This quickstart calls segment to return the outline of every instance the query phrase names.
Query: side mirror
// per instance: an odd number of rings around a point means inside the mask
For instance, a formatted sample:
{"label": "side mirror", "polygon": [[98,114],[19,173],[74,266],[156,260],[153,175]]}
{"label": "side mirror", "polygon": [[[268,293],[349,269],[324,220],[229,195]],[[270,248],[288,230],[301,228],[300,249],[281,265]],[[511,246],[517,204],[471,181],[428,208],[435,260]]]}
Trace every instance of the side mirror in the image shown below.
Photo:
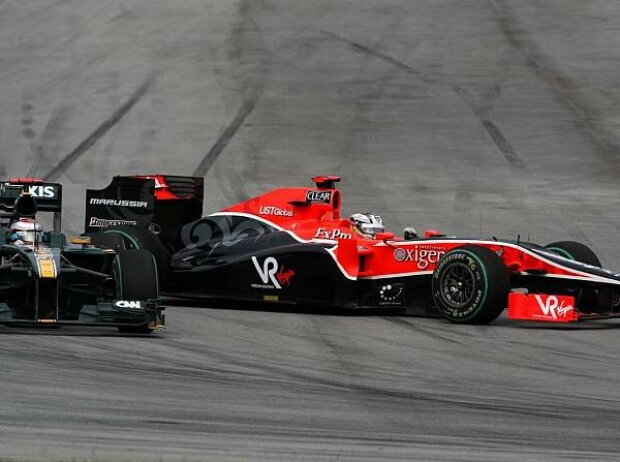
{"label": "side mirror", "polygon": [[418,235],[416,230],[412,227],[405,227],[403,231],[403,236],[405,240],[412,240],[418,238]]}
{"label": "side mirror", "polygon": [[394,239],[395,236],[394,233],[390,232],[381,232],[375,234],[375,239],[384,241]]}
{"label": "side mirror", "polygon": [[426,238],[437,237],[444,237],[447,235],[439,232],[439,231],[432,229],[424,231],[424,235]]}
{"label": "side mirror", "polygon": [[18,218],[30,218],[35,217],[37,210],[36,201],[29,192],[27,193],[22,193],[15,201],[13,209],[14,215]]}

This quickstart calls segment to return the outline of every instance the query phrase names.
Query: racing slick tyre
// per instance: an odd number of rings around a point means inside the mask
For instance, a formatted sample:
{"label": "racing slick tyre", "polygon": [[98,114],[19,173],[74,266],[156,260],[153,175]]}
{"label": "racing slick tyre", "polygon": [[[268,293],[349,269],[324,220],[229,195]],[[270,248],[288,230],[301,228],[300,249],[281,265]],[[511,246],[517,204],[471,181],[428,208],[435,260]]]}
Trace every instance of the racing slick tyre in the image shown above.
{"label": "racing slick tyre", "polygon": [[570,241],[559,241],[547,245],[544,247],[566,258],[601,268],[601,262],[595,253],[587,246],[578,242]]}
{"label": "racing slick tyre", "polygon": [[144,249],[150,251],[154,257],[157,265],[159,279],[162,283],[167,280],[169,266],[170,254],[164,245],[158,237],[147,229],[134,226],[112,226],[100,231],[104,234],[118,235],[122,238],[127,249]]}
{"label": "racing slick tyre", "polygon": [[[600,268],[602,266],[600,261],[596,254],[588,247],[581,243],[573,241],[559,241],[547,245],[544,247],[568,259]],[[578,309],[593,309],[602,303],[607,304],[601,299],[607,295],[604,290],[599,291],[595,289],[585,289],[578,291],[573,291],[572,295],[575,295],[576,301],[576,305]]]}
{"label": "racing slick tyre", "polygon": [[487,324],[496,319],[506,307],[509,289],[509,278],[505,265],[499,256],[487,248],[475,246],[463,246],[446,253],[437,264],[432,277],[432,293],[436,307],[442,316],[454,323],[473,324]]}
{"label": "racing slick tyre", "polygon": [[[159,298],[158,281],[158,273],[154,257],[150,251],[142,249],[129,249],[119,252],[114,260],[112,273],[116,283],[116,298],[120,300],[146,300]],[[125,333],[149,333],[154,330],[145,325],[136,326],[118,326],[119,331]]]}

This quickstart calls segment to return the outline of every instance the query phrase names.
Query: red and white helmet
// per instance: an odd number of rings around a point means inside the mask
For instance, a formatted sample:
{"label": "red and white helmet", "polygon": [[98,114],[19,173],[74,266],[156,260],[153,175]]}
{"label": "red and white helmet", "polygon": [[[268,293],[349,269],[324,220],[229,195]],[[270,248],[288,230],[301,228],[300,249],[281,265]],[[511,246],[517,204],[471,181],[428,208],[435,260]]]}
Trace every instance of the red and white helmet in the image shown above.
{"label": "red and white helmet", "polygon": [[355,213],[349,218],[355,230],[363,236],[373,238],[377,233],[384,232],[384,227],[382,218],[380,216],[369,213]]}
{"label": "red and white helmet", "polygon": [[15,234],[18,240],[22,241],[23,243],[32,244],[36,241],[40,239],[42,229],[41,225],[31,218],[21,218],[11,224],[9,228],[12,234]]}

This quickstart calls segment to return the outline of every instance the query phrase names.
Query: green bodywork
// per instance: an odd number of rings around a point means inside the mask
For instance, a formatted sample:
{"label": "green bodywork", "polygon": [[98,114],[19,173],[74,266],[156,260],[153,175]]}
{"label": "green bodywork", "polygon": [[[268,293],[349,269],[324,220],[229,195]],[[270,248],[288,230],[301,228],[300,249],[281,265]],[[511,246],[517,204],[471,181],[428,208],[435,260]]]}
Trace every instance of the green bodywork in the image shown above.
{"label": "green bodywork", "polygon": [[0,228],[0,323],[45,324],[111,325],[121,327],[143,327],[148,330],[162,328],[164,324],[163,308],[158,300],[119,300],[117,285],[112,268],[116,254],[114,250],[86,244],[70,244],[62,232],[44,232],[36,245],[15,244],[6,228]]}

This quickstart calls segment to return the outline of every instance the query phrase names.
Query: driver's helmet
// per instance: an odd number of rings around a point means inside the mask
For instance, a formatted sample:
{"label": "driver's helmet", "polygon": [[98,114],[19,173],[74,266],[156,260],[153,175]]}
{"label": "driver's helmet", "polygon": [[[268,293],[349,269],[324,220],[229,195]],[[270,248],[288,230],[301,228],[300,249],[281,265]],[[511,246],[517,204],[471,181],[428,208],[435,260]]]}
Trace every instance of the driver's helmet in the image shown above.
{"label": "driver's helmet", "polygon": [[382,218],[380,216],[369,213],[354,213],[350,218],[351,224],[356,231],[363,236],[373,238],[377,233],[384,232],[384,227]]}
{"label": "driver's helmet", "polygon": [[34,244],[36,240],[40,240],[42,229],[41,225],[31,218],[21,218],[10,225],[11,238],[16,241],[20,241],[26,244]]}

